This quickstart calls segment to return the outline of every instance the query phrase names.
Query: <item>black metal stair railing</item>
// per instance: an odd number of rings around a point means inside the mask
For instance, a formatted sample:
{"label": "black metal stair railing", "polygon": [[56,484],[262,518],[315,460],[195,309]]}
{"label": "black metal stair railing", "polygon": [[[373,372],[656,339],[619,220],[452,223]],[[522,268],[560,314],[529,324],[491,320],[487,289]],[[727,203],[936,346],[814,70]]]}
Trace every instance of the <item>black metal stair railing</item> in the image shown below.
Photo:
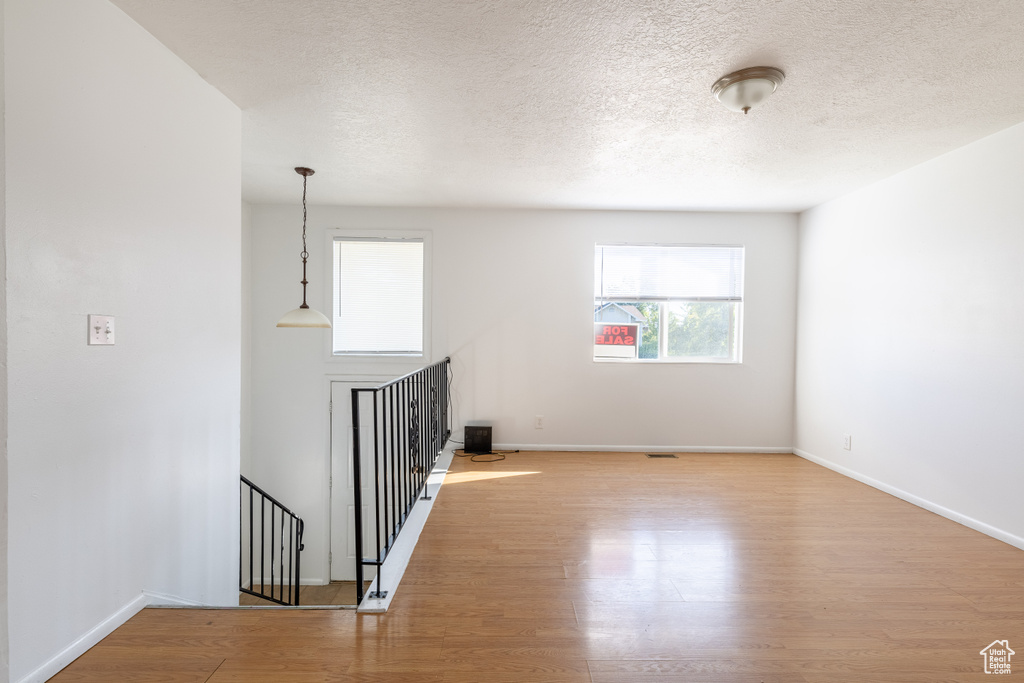
{"label": "black metal stair railing", "polygon": [[300,554],[304,547],[303,541],[304,521],[245,477],[241,475],[239,588],[241,592],[259,597],[281,605],[299,605],[300,581]]}
{"label": "black metal stair railing", "polygon": [[[381,590],[380,570],[421,492],[425,497],[427,480],[451,433],[448,419],[450,358],[441,361],[376,387],[352,388],[354,534],[357,557],[356,568],[357,598],[363,600],[365,567],[376,568],[378,590],[370,594],[370,598],[384,598],[387,592]],[[370,500],[363,501],[363,478]],[[372,471],[363,473],[364,457]],[[370,424],[360,427],[362,418]]]}

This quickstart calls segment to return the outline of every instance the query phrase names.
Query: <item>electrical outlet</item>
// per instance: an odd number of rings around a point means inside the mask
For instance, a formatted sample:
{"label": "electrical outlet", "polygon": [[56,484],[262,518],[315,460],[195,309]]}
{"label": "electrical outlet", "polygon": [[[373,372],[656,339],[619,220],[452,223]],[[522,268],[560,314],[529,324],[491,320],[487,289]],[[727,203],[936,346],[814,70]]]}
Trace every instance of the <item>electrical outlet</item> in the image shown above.
{"label": "electrical outlet", "polygon": [[846,450],[852,450],[852,436],[849,434],[843,434],[843,448]]}
{"label": "electrical outlet", "polygon": [[544,417],[541,415],[535,415],[535,429],[544,429]]}

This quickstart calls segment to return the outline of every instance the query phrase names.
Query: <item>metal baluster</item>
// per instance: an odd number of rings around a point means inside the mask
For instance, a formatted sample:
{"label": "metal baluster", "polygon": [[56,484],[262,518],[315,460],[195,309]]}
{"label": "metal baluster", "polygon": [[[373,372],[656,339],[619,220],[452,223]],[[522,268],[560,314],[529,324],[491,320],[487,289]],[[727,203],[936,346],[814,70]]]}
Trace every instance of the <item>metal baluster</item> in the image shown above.
{"label": "metal baluster", "polygon": [[443,376],[443,364],[439,364],[435,372],[437,403],[436,410],[437,438],[435,449],[438,456],[443,448],[445,423],[441,420],[444,413]]}
{"label": "metal baluster", "polygon": [[450,414],[449,405],[450,399],[448,382],[449,372],[448,363],[445,362],[442,371],[442,407],[444,417],[442,425],[443,436],[442,439],[442,450],[447,442],[450,436],[449,422],[450,418]]}
{"label": "metal baluster", "polygon": [[276,560],[279,568],[278,579],[278,602],[285,605],[287,602],[285,595],[285,582],[286,578],[285,573],[285,540],[286,518],[288,517],[283,510],[280,510],[279,529],[278,545],[275,549],[276,555]]}
{"label": "metal baluster", "polygon": [[253,490],[251,484],[249,486],[249,586],[250,590],[254,589],[253,564],[253,553],[254,549],[253,536],[254,527],[253,522]]}
{"label": "metal baluster", "polygon": [[417,493],[415,474],[415,467],[413,420],[413,402],[415,395],[415,387],[414,382],[411,378],[406,381],[406,396],[405,405],[406,413],[407,441],[405,451],[407,459],[407,467],[409,486],[406,501],[406,520],[408,518]]}
{"label": "metal baluster", "polygon": [[390,448],[390,460],[392,464],[392,475],[390,484],[391,492],[391,519],[388,529],[393,534],[398,526],[399,510],[400,474],[398,460],[398,452],[396,446],[396,423],[394,411],[396,398],[393,385],[386,390],[387,400],[386,404],[388,416],[388,440],[385,446]]}
{"label": "metal baluster", "polygon": [[243,562],[245,546],[241,530],[244,528],[244,501],[242,495],[242,482],[240,482],[239,495],[239,521],[240,525],[239,548],[239,570],[238,581],[240,589],[244,585],[243,578]]}
{"label": "metal baluster", "polygon": [[264,564],[265,560],[265,535],[266,531],[265,526],[265,495],[261,493],[261,524],[260,547],[261,563],[260,561],[261,571],[261,583],[260,594],[265,594],[264,577],[266,576]]}
{"label": "metal baluster", "polygon": [[[295,558],[296,584],[299,585],[301,574],[301,552],[304,548],[303,540],[304,523],[302,519],[296,517],[297,530],[297,534],[295,550]],[[296,606],[300,605],[300,598],[301,592],[297,590],[295,602]]]}
{"label": "metal baluster", "polygon": [[437,366],[431,366],[429,373],[430,377],[428,393],[430,402],[430,438],[429,455],[431,459],[431,472],[436,461],[436,450],[438,434],[438,405],[437,401],[439,397],[437,386]]}
{"label": "metal baluster", "polygon": [[274,592],[275,576],[274,557],[273,557],[275,542],[275,515],[276,511],[274,506],[271,506],[270,541],[270,564],[271,568],[270,581],[270,595],[273,599]]}
{"label": "metal baluster", "polygon": [[377,568],[377,591],[370,596],[374,598],[382,598],[386,596],[386,592],[381,591],[381,568],[380,561],[382,557],[380,551],[382,546],[381,533],[380,473],[381,471],[376,433],[377,427],[377,411],[376,392],[373,393],[374,445],[374,512],[376,544],[378,549],[377,556],[378,563]]}
{"label": "metal baluster", "polygon": [[410,495],[407,499],[408,510],[411,514],[412,506],[418,493],[417,470],[417,460],[416,451],[418,444],[417,421],[416,405],[418,388],[414,376],[409,379],[407,384],[408,390],[407,406],[408,416],[407,422],[409,437],[407,452],[409,459]]}
{"label": "metal baluster", "polygon": [[[294,541],[293,522],[292,515],[289,515],[287,524],[288,532],[287,558],[288,574],[288,601],[291,605],[293,598],[293,592],[292,587],[294,582],[292,550]],[[282,558],[284,555],[284,548],[282,548]]]}
{"label": "metal baluster", "polygon": [[357,598],[360,603],[363,597],[363,567],[364,563],[362,529],[362,510],[360,454],[359,403],[359,391],[356,387],[351,390],[352,412],[353,444],[353,472],[355,520],[354,529],[355,538],[356,558]]}
{"label": "metal baluster", "polygon": [[399,416],[400,384],[394,384],[389,387],[390,432],[389,436],[391,452],[393,473],[393,518],[392,529],[397,529],[401,523],[402,479],[401,454],[401,438],[400,434],[401,424]]}
{"label": "metal baluster", "polygon": [[422,499],[430,500],[428,485],[429,471],[432,466],[429,455],[432,438],[431,429],[429,394],[430,396],[429,370],[424,370],[421,374],[422,378],[420,385],[421,404],[420,413],[420,434],[421,480]]}
{"label": "metal baluster", "polygon": [[372,394],[374,399],[375,423],[378,412],[378,403],[380,403],[380,425],[375,427],[375,455],[379,449],[381,453],[380,463],[383,469],[382,487],[377,494],[383,497],[383,527],[386,533],[391,528],[389,524],[390,506],[388,483],[390,474],[386,448],[381,437],[386,419],[386,412],[383,405],[383,395],[376,391]]}
{"label": "metal baluster", "polygon": [[399,384],[399,418],[401,427],[399,432],[400,444],[401,470],[403,479],[402,496],[402,516],[400,524],[404,523],[408,510],[407,503],[409,496],[408,436],[407,383],[404,381]]}

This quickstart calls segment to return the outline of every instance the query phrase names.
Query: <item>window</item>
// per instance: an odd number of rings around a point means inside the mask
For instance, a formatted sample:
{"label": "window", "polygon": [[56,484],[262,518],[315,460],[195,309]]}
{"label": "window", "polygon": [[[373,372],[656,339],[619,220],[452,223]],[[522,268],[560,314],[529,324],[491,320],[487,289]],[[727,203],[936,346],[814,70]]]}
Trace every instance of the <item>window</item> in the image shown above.
{"label": "window", "polygon": [[740,363],[744,250],[741,246],[679,245],[597,245],[595,249],[594,338],[594,360]]}
{"label": "window", "polygon": [[333,353],[337,355],[423,355],[424,331],[424,240],[420,238],[358,238],[336,237],[334,241]]}

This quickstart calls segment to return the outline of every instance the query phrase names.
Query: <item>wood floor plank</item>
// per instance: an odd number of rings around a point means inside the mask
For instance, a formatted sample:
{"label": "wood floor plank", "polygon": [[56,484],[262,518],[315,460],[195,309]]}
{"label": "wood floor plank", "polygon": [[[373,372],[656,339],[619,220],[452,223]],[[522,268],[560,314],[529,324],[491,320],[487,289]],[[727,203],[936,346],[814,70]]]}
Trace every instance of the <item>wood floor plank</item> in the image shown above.
{"label": "wood floor plank", "polygon": [[[635,453],[522,453],[492,464],[457,459],[443,487],[388,614],[362,615],[347,611],[145,609],[53,679],[57,681],[208,681],[212,683],[350,681],[638,683],[667,681],[833,683],[983,680],[981,649],[996,638],[1024,647],[1024,552],[794,456],[774,454],[680,454],[677,459],[652,460]],[[331,585],[309,593],[333,601]]]}
{"label": "wood floor plank", "polygon": [[209,680],[225,659],[217,656],[193,655],[186,653],[158,653],[141,662],[137,648],[127,653],[106,652],[101,661],[78,659],[59,673],[59,680],[71,683],[110,683],[114,681],[129,683],[199,683]]}

